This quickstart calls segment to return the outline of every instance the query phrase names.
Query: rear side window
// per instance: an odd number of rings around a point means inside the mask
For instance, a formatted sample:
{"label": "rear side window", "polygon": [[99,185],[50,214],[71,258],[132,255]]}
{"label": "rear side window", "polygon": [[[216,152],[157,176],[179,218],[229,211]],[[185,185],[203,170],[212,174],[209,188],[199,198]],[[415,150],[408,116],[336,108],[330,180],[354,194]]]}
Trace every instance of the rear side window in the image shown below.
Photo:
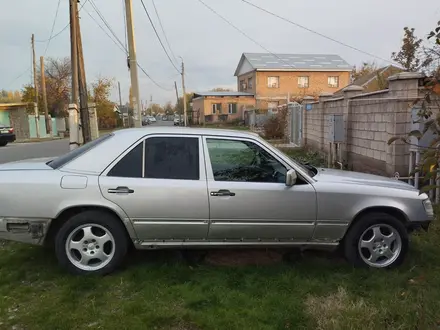
{"label": "rear side window", "polygon": [[154,137],[146,139],[145,144],[145,178],[164,179],[199,180],[199,137]]}
{"label": "rear side window", "polygon": [[142,178],[142,167],[143,147],[143,143],[141,142],[121,159],[109,172],[106,176],[117,177]]}
{"label": "rear side window", "polygon": [[108,139],[114,135],[112,134],[106,134],[77,148],[71,151],[66,154],[59,157],[47,163],[47,165],[55,169],[59,168],[76,158],[90,150]]}

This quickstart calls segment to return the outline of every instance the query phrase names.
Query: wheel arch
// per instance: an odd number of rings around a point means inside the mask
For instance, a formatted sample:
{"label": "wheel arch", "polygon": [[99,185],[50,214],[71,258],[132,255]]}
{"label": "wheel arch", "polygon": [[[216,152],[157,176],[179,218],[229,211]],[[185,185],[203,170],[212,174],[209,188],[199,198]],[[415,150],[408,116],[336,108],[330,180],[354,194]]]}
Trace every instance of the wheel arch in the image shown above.
{"label": "wheel arch", "polygon": [[400,221],[406,228],[409,223],[409,220],[407,215],[401,210],[395,207],[391,206],[371,206],[365,208],[361,210],[354,216],[352,221],[349,224],[343,238],[343,240],[351,228],[365,216],[370,213],[384,213],[394,217]]}
{"label": "wheel arch", "polygon": [[83,212],[92,210],[97,211],[101,211],[110,214],[120,220],[123,225],[128,240],[132,243],[136,236],[133,228],[130,221],[125,221],[117,211],[107,206],[99,205],[76,205],[67,207],[60,211],[57,215],[51,222],[44,240],[44,245],[49,246],[53,245],[55,236],[62,226],[68,220],[74,216]]}

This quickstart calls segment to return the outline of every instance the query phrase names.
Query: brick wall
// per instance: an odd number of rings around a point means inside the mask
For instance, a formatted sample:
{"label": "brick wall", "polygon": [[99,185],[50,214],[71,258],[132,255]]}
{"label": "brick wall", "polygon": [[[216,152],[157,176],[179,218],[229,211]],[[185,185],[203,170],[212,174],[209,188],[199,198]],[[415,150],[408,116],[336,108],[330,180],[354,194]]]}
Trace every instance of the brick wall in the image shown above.
{"label": "brick wall", "polygon": [[336,99],[324,94],[319,98],[319,102],[312,103],[312,110],[307,111],[304,106],[303,135],[304,142],[307,146],[325,153],[329,152],[330,142],[328,138],[329,128],[327,120],[330,114],[343,114],[345,125],[345,143],[341,144],[343,160],[353,170],[384,175],[391,175],[397,171],[401,174],[408,174],[409,156],[409,146],[399,141],[389,146],[387,143],[390,138],[398,135],[405,136],[410,130],[410,120],[412,103],[420,98],[418,83],[421,76],[415,73],[401,73],[389,78],[389,90],[363,94],[362,88],[358,86],[348,86],[344,92],[344,96]]}

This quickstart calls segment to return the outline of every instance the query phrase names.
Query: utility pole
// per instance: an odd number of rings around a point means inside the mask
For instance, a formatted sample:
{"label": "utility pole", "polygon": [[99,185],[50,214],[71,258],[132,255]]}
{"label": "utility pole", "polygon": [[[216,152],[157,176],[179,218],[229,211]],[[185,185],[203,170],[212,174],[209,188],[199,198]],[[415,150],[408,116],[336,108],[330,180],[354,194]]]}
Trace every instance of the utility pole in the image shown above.
{"label": "utility pole", "polygon": [[[179,98],[177,86],[176,80],[174,83],[175,86],[176,96],[177,101],[176,106],[177,107],[179,102]],[[182,110],[180,110],[179,113],[179,121],[181,121],[182,117],[181,119],[182,115]]]}
{"label": "utility pole", "polygon": [[48,110],[47,97],[46,90],[45,75],[44,62],[44,58],[42,55],[40,58],[40,67],[42,95],[43,99],[43,104],[45,115],[46,130],[46,134],[51,135],[52,130],[51,127],[52,127],[49,116]]}
{"label": "utility pole", "polygon": [[34,108],[35,113],[36,133],[37,138],[40,138],[39,124],[39,120],[38,101],[39,100],[38,93],[37,73],[36,64],[35,45],[35,41],[34,34],[32,34],[32,40],[31,38],[32,43],[33,59],[33,69],[34,81],[35,101],[36,104]]}
{"label": "utility pole", "polygon": [[71,50],[71,58],[72,76],[72,80],[71,103],[78,106],[78,94],[79,90],[78,77],[79,77],[78,72],[78,62],[77,31],[77,0],[70,0],[70,28]]}
{"label": "utility pole", "polygon": [[124,114],[122,108],[122,101],[121,90],[120,83],[118,80],[118,84],[119,100],[119,104],[122,117],[123,126],[125,127],[125,119]]}
{"label": "utility pole", "polygon": [[183,99],[184,115],[184,125],[186,128],[187,124],[187,112],[186,95],[185,82],[184,77],[185,73],[184,68],[184,63],[182,58],[182,70],[181,74],[182,78]]}
{"label": "utility pole", "polygon": [[77,37],[78,68],[79,74],[78,81],[79,85],[80,103],[80,117],[82,129],[84,143],[90,142],[92,139],[91,134],[90,115],[88,105],[88,95],[87,91],[86,78],[83,53],[82,44],[81,32],[79,18],[79,14],[77,11],[76,19],[77,23],[76,27]]}
{"label": "utility pole", "polygon": [[131,80],[132,94],[132,101],[134,106],[134,110],[137,115],[137,119],[135,123],[135,127],[142,127],[142,121],[139,100],[139,94],[138,73],[137,66],[136,53],[133,21],[132,14],[132,0],[125,0],[126,15],[127,27],[127,38],[129,49],[129,64]]}

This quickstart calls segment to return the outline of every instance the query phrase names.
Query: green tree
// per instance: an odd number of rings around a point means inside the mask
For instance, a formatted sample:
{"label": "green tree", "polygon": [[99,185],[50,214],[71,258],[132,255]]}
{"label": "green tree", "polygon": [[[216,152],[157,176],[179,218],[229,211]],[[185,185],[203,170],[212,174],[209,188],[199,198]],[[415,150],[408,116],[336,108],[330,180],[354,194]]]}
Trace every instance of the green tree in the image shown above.
{"label": "green tree", "polygon": [[[183,98],[184,97],[179,97],[178,101],[176,105],[175,110],[178,114],[182,114],[184,113]],[[191,103],[193,96],[194,98],[194,93],[186,93],[186,97],[187,109],[188,112],[191,112],[192,110],[190,103]]]}

